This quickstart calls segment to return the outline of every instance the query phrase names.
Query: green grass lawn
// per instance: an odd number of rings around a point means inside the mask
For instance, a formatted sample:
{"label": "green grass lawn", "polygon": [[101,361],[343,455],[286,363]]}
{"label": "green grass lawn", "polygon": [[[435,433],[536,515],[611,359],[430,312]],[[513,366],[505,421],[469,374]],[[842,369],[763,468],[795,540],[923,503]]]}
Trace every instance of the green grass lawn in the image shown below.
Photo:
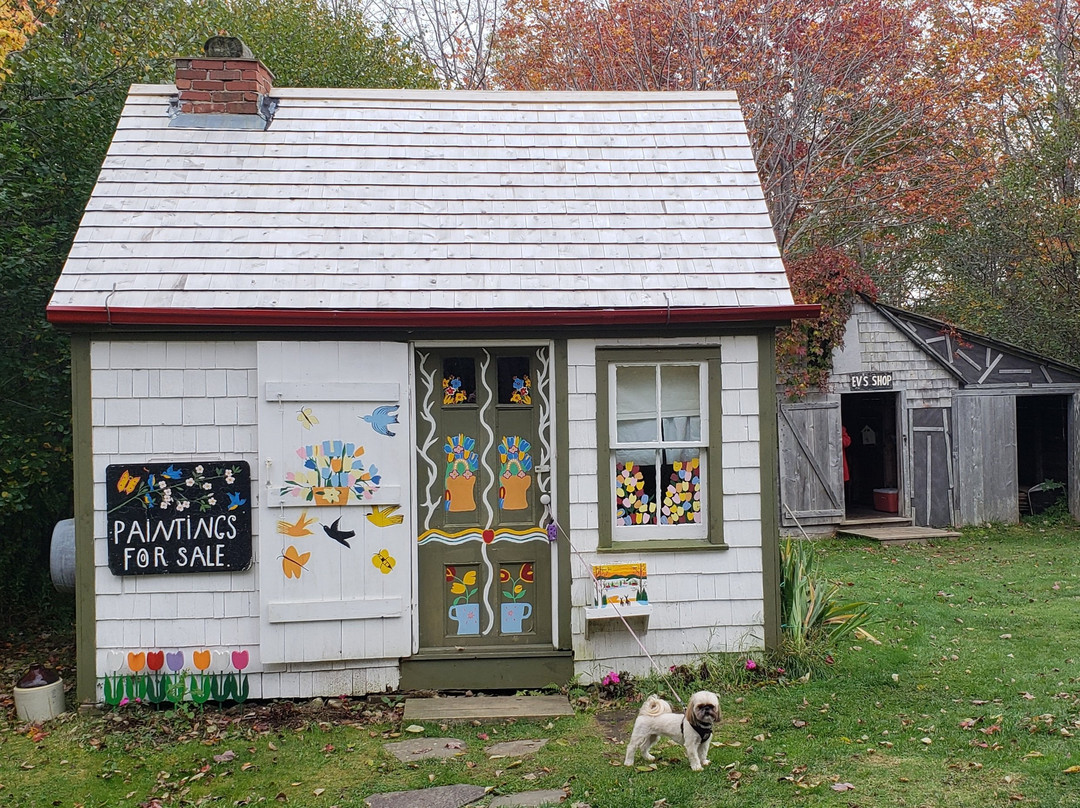
{"label": "green grass lawn", "polygon": [[[39,730],[17,724],[10,702],[0,724],[0,806],[156,806],[289,804],[308,806],[360,806],[371,793],[461,783],[491,786],[498,793],[565,787],[569,800],[600,808],[671,806],[1002,806],[1076,806],[1080,801],[1080,573],[1076,558],[1080,527],[1032,523],[1021,527],[966,529],[962,538],[934,545],[887,548],[866,542],[825,540],[816,543],[826,577],[844,585],[846,598],[874,602],[875,621],[868,628],[881,644],[850,639],[833,651],[834,663],[805,683],[718,681],[723,713],[706,772],[692,773],[680,748],[664,746],[656,769],[621,767],[633,704],[599,704],[596,689],[571,688],[578,715],[544,724],[519,723],[426,725],[424,735],[458,737],[468,745],[464,755],[448,760],[404,765],[382,750],[386,742],[410,735],[387,706],[362,703],[342,709],[307,712],[287,704],[159,711],[137,707],[94,715],[68,714]],[[540,736],[552,739],[538,754],[518,760],[485,758],[483,747],[499,741]],[[16,644],[2,664],[9,679],[24,661]],[[729,660],[731,670],[742,665],[742,657]]]}

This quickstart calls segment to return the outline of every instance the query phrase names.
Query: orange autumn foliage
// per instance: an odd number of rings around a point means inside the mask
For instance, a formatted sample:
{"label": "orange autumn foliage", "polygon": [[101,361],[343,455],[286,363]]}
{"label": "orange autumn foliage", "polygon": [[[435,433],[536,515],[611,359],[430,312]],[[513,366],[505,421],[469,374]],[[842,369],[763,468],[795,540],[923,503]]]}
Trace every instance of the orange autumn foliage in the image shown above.
{"label": "orange autumn foliage", "polygon": [[1050,0],[967,0],[962,4],[944,0],[729,0],[509,0],[497,34],[496,83],[509,89],[612,90],[736,90],[742,102],[778,241],[786,256],[803,254],[822,244],[867,250],[888,249],[898,229],[949,218],[964,197],[993,174],[1002,115],[1015,114],[1029,90],[1023,86],[1042,14]]}
{"label": "orange autumn foliage", "polygon": [[0,0],[0,86],[10,71],[4,66],[8,55],[25,47],[31,35],[42,26],[44,17],[54,15],[57,10],[57,0]]}

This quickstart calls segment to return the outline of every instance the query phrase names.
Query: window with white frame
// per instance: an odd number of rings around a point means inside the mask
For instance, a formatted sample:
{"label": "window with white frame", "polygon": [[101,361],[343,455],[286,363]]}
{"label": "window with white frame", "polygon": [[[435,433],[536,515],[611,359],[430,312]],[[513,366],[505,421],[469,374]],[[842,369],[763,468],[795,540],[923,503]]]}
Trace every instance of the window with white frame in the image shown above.
{"label": "window with white frame", "polygon": [[711,442],[716,440],[713,419],[720,421],[710,402],[719,396],[715,390],[710,397],[710,383],[720,378],[710,370],[719,366],[716,352],[692,350],[680,352],[599,352],[598,359],[607,407],[599,425],[602,437],[601,508],[610,523],[606,544],[658,540],[687,540],[693,542],[720,542],[718,526],[710,510],[719,507],[718,490],[710,476]]}

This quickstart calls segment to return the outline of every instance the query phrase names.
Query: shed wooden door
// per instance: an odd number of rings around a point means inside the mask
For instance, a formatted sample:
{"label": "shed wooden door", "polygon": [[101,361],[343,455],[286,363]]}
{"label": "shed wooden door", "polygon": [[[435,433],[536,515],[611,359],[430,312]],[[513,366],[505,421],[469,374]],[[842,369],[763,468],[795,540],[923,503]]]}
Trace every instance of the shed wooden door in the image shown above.
{"label": "shed wooden door", "polygon": [[953,500],[955,485],[952,457],[952,443],[950,419],[950,408],[914,408],[910,411],[911,425],[912,467],[912,520],[915,525],[942,527],[953,524]]}
{"label": "shed wooden door", "polygon": [[821,402],[779,403],[778,409],[781,482],[781,524],[792,526],[796,524],[826,524],[840,521],[844,514],[840,403],[839,398]]}
{"label": "shed wooden door", "polygon": [[447,648],[477,649],[514,646],[552,646],[552,548],[545,529],[546,506],[541,496],[550,494],[551,468],[549,382],[549,348],[496,348],[416,349],[418,577],[420,654]]}
{"label": "shed wooden door", "polygon": [[962,524],[978,524],[988,522],[1015,523],[1019,521],[1019,494],[1017,468],[1016,410],[1015,395],[957,395],[954,400],[958,462],[958,500]]}

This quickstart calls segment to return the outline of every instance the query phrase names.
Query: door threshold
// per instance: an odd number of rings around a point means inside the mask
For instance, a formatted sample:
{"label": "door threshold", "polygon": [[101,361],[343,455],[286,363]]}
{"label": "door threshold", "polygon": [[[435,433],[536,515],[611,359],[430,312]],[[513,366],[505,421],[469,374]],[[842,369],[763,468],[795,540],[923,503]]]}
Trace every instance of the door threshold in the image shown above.
{"label": "door threshold", "polygon": [[426,648],[411,657],[401,659],[401,673],[400,688],[405,691],[414,690],[505,690],[535,689],[563,686],[574,677],[573,651],[537,645],[529,646],[438,648]]}

